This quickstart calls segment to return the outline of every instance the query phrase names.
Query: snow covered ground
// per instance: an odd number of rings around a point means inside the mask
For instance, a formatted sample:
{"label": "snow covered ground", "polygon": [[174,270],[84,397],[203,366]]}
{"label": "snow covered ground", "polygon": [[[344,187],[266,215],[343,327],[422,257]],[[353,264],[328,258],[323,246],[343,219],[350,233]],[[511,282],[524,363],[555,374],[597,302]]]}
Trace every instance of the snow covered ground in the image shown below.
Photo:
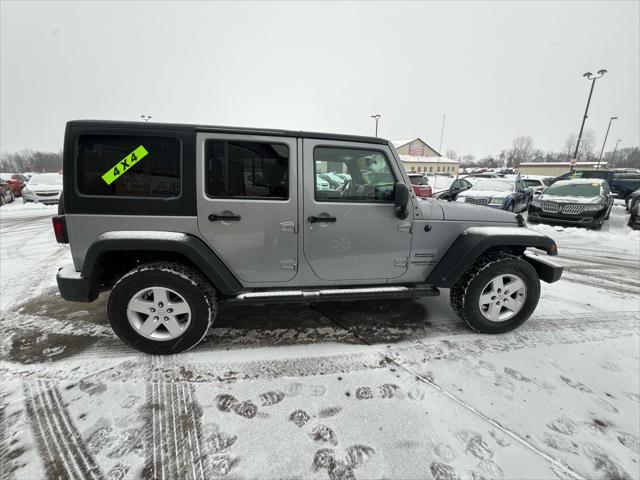
{"label": "snow covered ground", "polygon": [[90,305],[62,302],[54,286],[56,266],[71,261],[67,247],[55,244],[50,219],[56,207],[12,205],[0,209],[0,473],[7,479],[73,478],[154,479],[266,478],[311,479],[395,478],[472,479],[507,478],[629,479],[640,477],[640,235],[626,227],[624,208],[616,205],[607,228],[600,232],[534,225],[557,240],[565,273],[560,282],[542,286],[541,300],[535,315],[517,331],[501,336],[479,336],[464,328],[447,305],[447,290],[440,297],[421,300],[225,309],[204,343],[189,353],[168,358],[140,355],[121,344],[107,325],[104,296]]}

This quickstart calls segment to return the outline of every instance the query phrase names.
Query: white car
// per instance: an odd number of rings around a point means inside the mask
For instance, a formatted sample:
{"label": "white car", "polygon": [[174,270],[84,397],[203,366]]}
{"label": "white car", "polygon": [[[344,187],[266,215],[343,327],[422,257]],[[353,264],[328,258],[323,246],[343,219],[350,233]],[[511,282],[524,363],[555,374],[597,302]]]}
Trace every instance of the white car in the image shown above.
{"label": "white car", "polygon": [[24,202],[55,203],[59,202],[63,187],[62,182],[63,175],[56,173],[44,173],[42,174],[34,174],[27,183],[22,191],[22,197]]}
{"label": "white car", "polygon": [[528,187],[532,188],[536,196],[541,194],[546,188],[552,184],[553,177],[549,176],[535,175],[522,175],[521,179]]}

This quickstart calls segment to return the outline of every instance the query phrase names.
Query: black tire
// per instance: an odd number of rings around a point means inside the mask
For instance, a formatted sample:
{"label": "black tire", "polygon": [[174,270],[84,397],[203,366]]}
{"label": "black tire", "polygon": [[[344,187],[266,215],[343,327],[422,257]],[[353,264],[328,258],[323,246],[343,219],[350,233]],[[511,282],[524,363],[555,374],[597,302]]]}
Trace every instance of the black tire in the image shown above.
{"label": "black tire", "polygon": [[[495,334],[504,333],[515,329],[527,320],[535,310],[540,296],[540,282],[536,271],[529,263],[519,257],[504,253],[495,253],[481,257],[471,269],[465,273],[450,291],[450,303],[455,313],[473,330],[480,333]],[[526,296],[522,308],[510,319],[498,322],[494,322],[486,319],[480,310],[479,299],[485,286],[495,277],[503,274],[515,274],[521,278],[526,287]]]}
{"label": "black tire", "polygon": [[510,212],[514,212],[515,207],[513,202],[507,207],[507,211]]}
{"label": "black tire", "polygon": [[[217,314],[217,306],[215,298],[215,291],[208,280],[200,273],[182,264],[171,262],[154,262],[138,266],[122,277],[114,286],[109,296],[107,309],[109,321],[114,331],[121,340],[130,346],[144,353],[165,355],[183,352],[197,345],[205,335]],[[166,340],[154,340],[143,336],[132,326],[127,317],[127,306],[133,295],[146,287],[162,287],[170,289],[182,296],[191,310],[191,319],[183,334],[174,339]]]}

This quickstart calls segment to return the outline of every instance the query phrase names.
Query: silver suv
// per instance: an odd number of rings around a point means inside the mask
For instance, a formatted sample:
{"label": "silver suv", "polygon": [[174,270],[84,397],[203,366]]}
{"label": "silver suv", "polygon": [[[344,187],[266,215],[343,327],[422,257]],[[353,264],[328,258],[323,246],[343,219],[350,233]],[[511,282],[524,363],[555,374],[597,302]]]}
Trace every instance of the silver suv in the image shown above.
{"label": "silver suv", "polygon": [[134,349],[153,354],[175,354],[197,345],[215,319],[220,303],[254,304],[365,300],[439,295],[439,288],[449,288],[453,311],[474,330],[487,333],[504,333],[522,324],[533,313],[540,295],[539,279],[552,283],[560,278],[562,268],[526,248],[533,247],[555,256],[557,249],[552,239],[527,229],[520,215],[477,206],[417,198],[392,143],[379,138],[292,131],[98,121],[72,121],[67,124],[64,147],[64,188],[59,215],[53,219],[57,241],[70,244],[73,264],[59,269],[57,280],[62,298],[91,303],[102,290],[111,290],[107,315],[116,334]]}

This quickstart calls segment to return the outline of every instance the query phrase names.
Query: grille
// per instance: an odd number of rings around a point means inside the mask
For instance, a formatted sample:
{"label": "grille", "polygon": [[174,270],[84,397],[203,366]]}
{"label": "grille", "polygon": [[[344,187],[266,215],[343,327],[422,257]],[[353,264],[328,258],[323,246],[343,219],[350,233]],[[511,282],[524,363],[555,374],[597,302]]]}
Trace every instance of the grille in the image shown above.
{"label": "grille", "polygon": [[542,201],[541,203],[541,207],[544,212],[553,213],[559,212],[558,211],[558,204],[552,202],[546,201]]}
{"label": "grille", "polygon": [[36,192],[36,195],[39,196],[47,197],[48,196],[55,196],[59,193],[57,192]]}
{"label": "grille", "polygon": [[489,201],[489,199],[474,198],[466,197],[465,199],[465,203],[470,203],[476,205],[488,205]]}
{"label": "grille", "polygon": [[580,214],[582,213],[584,209],[584,205],[574,204],[570,204],[568,205],[564,205],[562,208],[562,213],[569,214]]}

